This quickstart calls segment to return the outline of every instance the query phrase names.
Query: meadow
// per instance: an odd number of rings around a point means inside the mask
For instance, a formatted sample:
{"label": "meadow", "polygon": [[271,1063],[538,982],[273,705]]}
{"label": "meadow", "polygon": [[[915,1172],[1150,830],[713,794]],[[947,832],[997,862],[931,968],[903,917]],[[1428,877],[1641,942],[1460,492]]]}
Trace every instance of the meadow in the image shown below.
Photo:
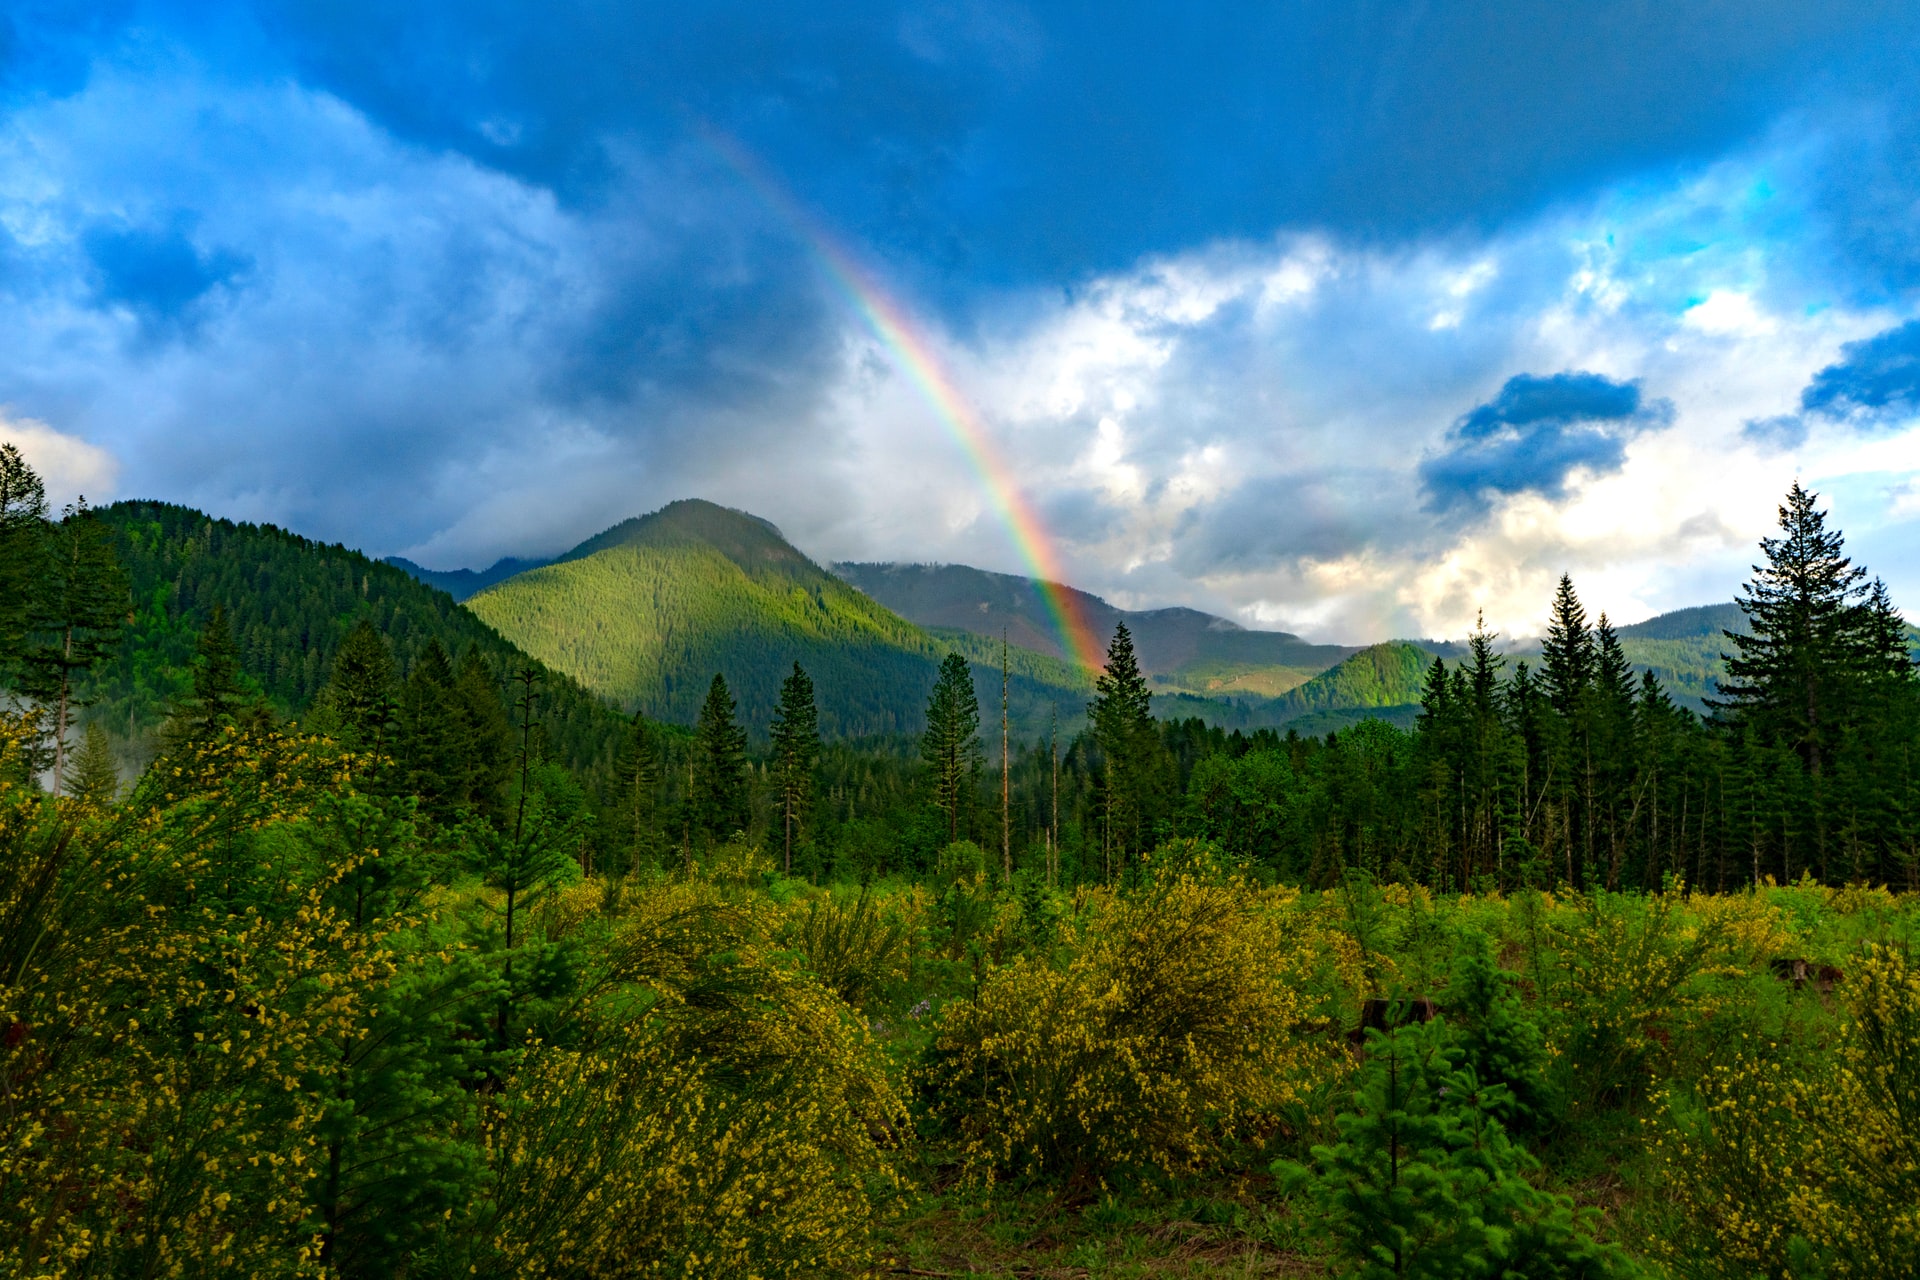
{"label": "meadow", "polygon": [[231,730],[181,753],[121,802],[0,787],[4,1119],[0,1121],[0,1255],[17,1275],[1477,1275],[1868,1276],[1900,1274],[1919,1253],[1920,899],[1879,888],[1766,883],[1732,894],[1544,890],[1448,895],[1353,874],[1319,891],[1289,886],[1199,840],[1168,841],[1114,883],[1055,888],[1024,872],[1005,884],[977,845],[950,845],[927,876],[825,886],[781,875],[757,847],[721,842],[680,867],[587,877],[564,850],[571,816],[530,792],[513,835],[436,837],[411,800],[362,789],[370,763],[315,735]]}

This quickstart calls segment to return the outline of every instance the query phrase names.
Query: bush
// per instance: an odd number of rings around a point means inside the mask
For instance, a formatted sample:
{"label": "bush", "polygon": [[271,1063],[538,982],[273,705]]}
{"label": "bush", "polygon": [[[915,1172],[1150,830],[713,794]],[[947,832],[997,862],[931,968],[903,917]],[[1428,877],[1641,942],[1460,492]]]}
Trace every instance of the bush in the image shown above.
{"label": "bush", "polygon": [[1849,977],[1849,1019],[1835,1045],[1810,1045],[1797,1057],[1774,1041],[1752,1041],[1706,1072],[1692,1091],[1672,1090],[1656,1147],[1685,1224],[1671,1251],[1694,1273],[1721,1276],[1884,1276],[1920,1274],[1920,971],[1902,951],[1872,947]]}
{"label": "bush", "polygon": [[1305,1053],[1287,1031],[1297,1014],[1298,997],[1285,976],[1301,958],[1275,927],[1273,900],[1236,881],[1208,882],[1180,875],[1158,880],[1061,932],[1071,958],[1064,969],[1025,957],[989,974],[973,999],[947,1006],[923,1078],[933,1117],[956,1134],[968,1169],[987,1176],[1020,1170],[1098,1173],[1121,1163],[1151,1164],[1171,1172],[1192,1169],[1217,1151],[1221,1139],[1295,1098]]}
{"label": "bush", "polygon": [[881,912],[869,890],[863,887],[852,904],[838,902],[829,894],[816,895],[807,904],[805,912],[793,918],[786,932],[787,941],[804,955],[814,976],[853,1007],[864,1007],[869,998],[898,979],[908,939],[906,925],[894,914]]}
{"label": "bush", "polygon": [[886,1149],[904,1113],[864,1032],[842,1003],[809,978],[781,967],[764,945],[764,919],[696,881],[654,894],[627,923],[612,949],[615,966],[577,1015],[589,1028],[574,1048],[534,1047],[494,1107],[487,1137],[495,1190],[460,1236],[474,1243],[446,1269],[502,1276],[589,1277],[630,1275],[643,1266],[663,1275],[778,1276],[852,1273],[870,1261],[871,1191],[895,1181]]}
{"label": "bush", "polygon": [[1511,1107],[1506,1087],[1479,1081],[1443,1017],[1430,1022],[1369,1034],[1368,1057],[1351,1110],[1338,1116],[1339,1144],[1313,1148],[1315,1169],[1278,1161],[1273,1172],[1312,1197],[1338,1253],[1365,1280],[1416,1277],[1446,1280],[1629,1276],[1635,1271],[1617,1249],[1594,1242],[1590,1213],[1576,1212],[1568,1199],[1534,1188],[1523,1175],[1538,1164],[1510,1139],[1496,1117]]}

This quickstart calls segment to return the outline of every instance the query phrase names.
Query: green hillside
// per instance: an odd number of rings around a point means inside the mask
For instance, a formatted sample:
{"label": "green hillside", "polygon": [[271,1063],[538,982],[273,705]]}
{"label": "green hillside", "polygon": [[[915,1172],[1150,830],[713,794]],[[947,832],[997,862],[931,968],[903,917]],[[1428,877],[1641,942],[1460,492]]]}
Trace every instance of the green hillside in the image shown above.
{"label": "green hillside", "polygon": [[[1138,661],[1157,689],[1211,696],[1271,697],[1281,694],[1357,652],[1357,646],[1312,644],[1291,633],[1248,630],[1225,618],[1182,607],[1132,611],[1118,609],[1099,596],[1062,586],[1103,644],[1123,621],[1134,638]],[[963,630],[997,640],[1003,630],[1012,643],[1058,658],[1063,656],[1059,635],[1035,580],[963,566],[880,563],[839,563],[833,571],[887,608],[922,627]]]}
{"label": "green hillside", "polygon": [[1325,718],[1327,713],[1363,713],[1336,716],[1328,723],[1334,726],[1376,713],[1378,718],[1406,720],[1409,707],[1417,708],[1424,677],[1436,651],[1410,641],[1391,641],[1370,646],[1272,702],[1268,710],[1277,723],[1299,725],[1309,717]]}
{"label": "green hillside", "polygon": [[[216,604],[224,608],[241,651],[246,672],[281,716],[300,715],[327,680],[339,641],[364,617],[388,638],[403,671],[430,640],[438,640],[454,656],[476,647],[500,675],[529,659],[452,599],[400,570],[342,546],[318,543],[274,527],[216,519],[185,506],[129,500],[98,511],[111,530],[131,587],[130,619],[117,653],[93,672],[87,694],[96,701],[89,715],[134,745],[150,740],[174,701],[187,691],[189,666],[199,634]],[[553,750],[577,770],[590,771],[610,760],[621,728],[618,714],[570,680],[558,676],[547,683],[543,721]]]}
{"label": "green hillside", "polygon": [[[661,719],[691,722],[716,670],[726,676],[748,725],[763,729],[777,700],[779,682],[798,660],[815,680],[823,731],[836,736],[917,732],[938,661],[953,646],[973,660],[983,705],[997,683],[998,643],[933,635],[818,567],[764,520],[703,501],[682,501],[609,529],[547,566],[517,575],[472,596],[468,607],[501,634],[609,699]],[[1066,663],[1013,650],[1013,703],[1022,728],[1032,733],[1057,704],[1064,725],[1075,722],[1090,691],[1086,678]]]}

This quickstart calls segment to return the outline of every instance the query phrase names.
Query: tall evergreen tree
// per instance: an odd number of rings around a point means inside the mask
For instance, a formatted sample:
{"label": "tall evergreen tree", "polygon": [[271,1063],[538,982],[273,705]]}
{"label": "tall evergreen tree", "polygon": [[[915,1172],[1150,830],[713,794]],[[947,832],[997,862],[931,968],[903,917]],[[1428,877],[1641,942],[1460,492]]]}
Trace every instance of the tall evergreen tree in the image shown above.
{"label": "tall evergreen tree", "polygon": [[745,729],[736,721],[736,706],[723,675],[716,673],[699,714],[692,750],[690,789],[691,822],[695,835],[713,844],[749,827],[751,816]]}
{"label": "tall evergreen tree", "polygon": [[927,706],[920,754],[931,770],[934,804],[946,821],[948,844],[960,839],[961,818],[973,773],[981,759],[978,735],[980,712],[969,663],[956,651],[943,660]]}
{"label": "tall evergreen tree", "polygon": [[1147,812],[1154,779],[1155,750],[1159,746],[1151,714],[1151,693],[1140,670],[1129,629],[1121,622],[1110,641],[1104,672],[1096,679],[1094,700],[1088,705],[1089,724],[1103,759],[1101,783],[1106,806],[1109,837],[1124,866],[1130,853],[1136,853],[1149,843]]}
{"label": "tall evergreen tree", "polygon": [[1542,683],[1552,704],[1562,717],[1573,718],[1581,712],[1581,703],[1596,673],[1597,657],[1593,636],[1569,574],[1562,574],[1552,604],[1548,633],[1542,645]]}
{"label": "tall evergreen tree", "polygon": [[461,807],[466,803],[466,781],[461,761],[462,728],[453,698],[454,672],[444,648],[437,639],[430,640],[414,660],[400,697],[397,761],[403,775],[405,789],[419,799],[421,815],[444,829],[458,824]]}
{"label": "tall evergreen tree", "polygon": [[513,766],[512,728],[493,673],[476,646],[462,653],[449,693],[452,727],[450,757],[457,783],[455,793],[460,806],[482,815],[498,817],[504,814],[506,785]]}
{"label": "tall evergreen tree", "polygon": [[794,841],[811,795],[814,767],[820,748],[817,711],[812,681],[796,660],[792,673],[782,683],[778,705],[770,729],[775,778],[784,836],[784,871],[791,876]]}
{"label": "tall evergreen tree", "polygon": [[94,808],[108,808],[116,802],[119,792],[119,777],[108,734],[97,721],[87,725],[83,735],[81,748],[71,760],[69,772],[64,780],[66,793],[77,803]]}
{"label": "tall evergreen tree", "polygon": [[653,728],[641,713],[636,712],[630,723],[628,734],[622,746],[618,770],[621,825],[626,829],[625,869],[630,870],[650,860],[657,852],[657,796],[661,775],[660,751]]}
{"label": "tall evergreen tree", "polygon": [[364,618],[350,630],[336,653],[330,680],[318,698],[325,722],[347,747],[379,757],[392,750],[399,729],[400,701],[395,664],[386,639]]}
{"label": "tall evergreen tree", "polygon": [[13,443],[0,442],[0,686],[9,686],[18,679],[37,602],[44,588],[47,521],[47,506],[43,483]]}
{"label": "tall evergreen tree", "polygon": [[1760,541],[1766,564],[1756,565],[1738,603],[1750,622],[1751,634],[1726,633],[1735,651],[1723,656],[1729,674],[1712,705],[1725,721],[1752,733],[1760,743],[1791,748],[1811,776],[1818,778],[1827,768],[1869,681],[1865,678],[1887,647],[1863,587],[1866,572],[1846,558],[1842,533],[1826,528],[1826,515],[1815,506],[1818,496],[1795,481],[1778,513],[1780,535]]}
{"label": "tall evergreen tree", "polygon": [[57,792],[66,773],[67,740],[74,713],[87,702],[80,696],[77,681],[116,646],[127,610],[127,584],[114,552],[111,537],[82,499],[66,509],[60,522],[46,531],[47,551],[41,558],[44,574],[41,588],[30,607],[31,640],[26,651],[23,689],[53,711],[53,783]]}
{"label": "tall evergreen tree", "polygon": [[216,603],[199,639],[191,673],[191,693],[176,705],[164,735],[169,749],[202,744],[216,739],[229,726],[250,718],[258,706],[258,699],[246,685],[240,657],[224,608]]}

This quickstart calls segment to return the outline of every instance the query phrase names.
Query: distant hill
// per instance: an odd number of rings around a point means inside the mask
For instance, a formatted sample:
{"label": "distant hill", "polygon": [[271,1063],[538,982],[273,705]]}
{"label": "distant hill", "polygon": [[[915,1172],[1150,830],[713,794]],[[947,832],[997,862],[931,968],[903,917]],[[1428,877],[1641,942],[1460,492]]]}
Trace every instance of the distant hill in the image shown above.
{"label": "distant hill", "polygon": [[[299,716],[327,680],[340,639],[364,617],[387,637],[403,671],[433,638],[454,657],[476,647],[500,675],[531,660],[445,593],[392,566],[336,544],[322,544],[267,524],[235,523],[175,504],[126,500],[98,510],[130,579],[132,610],[118,652],[94,670],[85,693],[94,703],[88,714],[138,751],[164,720],[171,703],[188,691],[190,665],[201,630],[217,604],[226,610],[249,676],[281,716]],[[571,766],[587,776],[609,765],[623,724],[618,713],[569,679],[557,675],[547,683],[542,717],[550,744]]]}
{"label": "distant hill", "polygon": [[1267,712],[1282,726],[1317,714],[1363,710],[1401,713],[1387,718],[1404,718],[1409,707],[1417,711],[1423,680],[1436,655],[1436,650],[1409,641],[1390,641],[1368,647],[1273,702]]}
{"label": "distant hill", "polygon": [[383,562],[400,569],[422,582],[448,593],[457,601],[464,601],[480,590],[519,573],[551,563],[545,560],[526,560],[509,557],[500,559],[484,570],[461,569],[444,571],[428,570],[403,557],[387,556]]}
{"label": "distant hill", "polygon": [[[916,732],[939,660],[957,645],[974,664],[984,712],[998,681],[998,644],[932,635],[816,565],[763,519],[708,502],[689,499],[616,525],[550,563],[492,585],[468,599],[471,610],[507,638],[621,706],[682,723],[695,719],[714,672],[724,673],[750,728],[762,733],[776,704],[779,685],[797,659],[814,679],[823,732],[841,735]],[[1022,648],[1009,650],[1013,703],[1024,732],[1033,733],[1057,704],[1063,725],[1075,724],[1091,691],[1088,678],[1071,665]]]}
{"label": "distant hill", "polygon": [[[1063,586],[1103,642],[1122,621],[1132,634],[1141,666],[1158,687],[1206,696],[1271,698],[1289,691],[1358,651],[1358,646],[1314,644],[1289,633],[1250,630],[1224,618],[1180,606],[1139,612],[1118,609],[1096,595]],[[835,573],[883,605],[920,626],[964,630],[997,639],[1004,628],[1010,642],[1057,657],[1063,656],[1060,638],[1034,580],[965,566],[843,562],[832,566]]]}

